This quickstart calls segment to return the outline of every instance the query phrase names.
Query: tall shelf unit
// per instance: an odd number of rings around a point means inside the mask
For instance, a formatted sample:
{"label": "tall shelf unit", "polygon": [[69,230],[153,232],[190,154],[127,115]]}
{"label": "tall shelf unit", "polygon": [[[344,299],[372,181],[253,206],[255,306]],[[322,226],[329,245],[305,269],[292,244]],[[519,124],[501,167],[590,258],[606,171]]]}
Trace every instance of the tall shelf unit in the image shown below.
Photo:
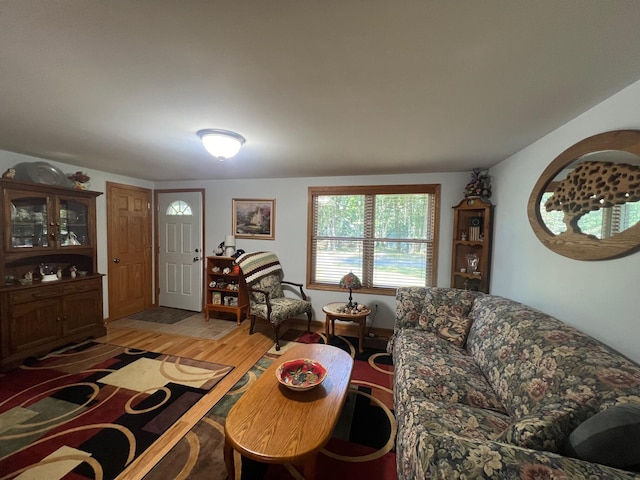
{"label": "tall shelf unit", "polygon": [[0,371],[20,365],[25,358],[44,354],[69,343],[106,335],[103,317],[102,275],[97,272],[96,221],[96,197],[102,193],[70,188],[0,179],[0,195],[2,199],[1,220],[0,275],[4,281],[0,284]]}
{"label": "tall shelf unit", "polygon": [[[451,287],[455,288],[478,291],[489,293],[491,266],[492,242],[493,205],[487,200],[475,197],[467,197],[457,205],[453,207],[454,212],[451,275]],[[476,270],[475,272],[473,259],[477,259]]]}
{"label": "tall shelf unit", "polygon": [[222,256],[209,256],[207,260],[205,282],[206,299],[205,310],[206,319],[208,322],[211,311],[232,314],[236,316],[237,324],[240,325],[243,318],[248,313],[249,301],[246,283],[240,267],[236,263],[234,258]]}

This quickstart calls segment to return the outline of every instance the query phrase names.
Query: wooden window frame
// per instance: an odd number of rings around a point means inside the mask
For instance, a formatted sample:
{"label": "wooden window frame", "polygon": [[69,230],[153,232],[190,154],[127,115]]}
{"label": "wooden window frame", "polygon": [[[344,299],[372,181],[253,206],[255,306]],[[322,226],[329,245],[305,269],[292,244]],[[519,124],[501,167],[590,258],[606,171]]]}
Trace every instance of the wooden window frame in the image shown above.
{"label": "wooden window frame", "polygon": [[[432,248],[430,278],[426,280],[426,286],[437,286],[437,265],[439,245],[439,223],[441,198],[440,191],[442,187],[438,184],[411,184],[409,185],[383,185],[361,186],[325,186],[308,188],[307,266],[307,288],[316,290],[337,291],[341,290],[337,284],[324,283],[315,281],[315,258],[313,249],[316,219],[314,215],[314,198],[323,195],[373,195],[410,194],[428,194],[433,195],[433,208],[431,212],[433,232],[433,238],[430,243]],[[359,293],[366,293],[386,295],[395,295],[396,288],[375,287],[363,285],[363,288],[358,290]],[[362,262],[372,264],[372,259],[366,259]],[[366,232],[373,229],[365,228]]]}

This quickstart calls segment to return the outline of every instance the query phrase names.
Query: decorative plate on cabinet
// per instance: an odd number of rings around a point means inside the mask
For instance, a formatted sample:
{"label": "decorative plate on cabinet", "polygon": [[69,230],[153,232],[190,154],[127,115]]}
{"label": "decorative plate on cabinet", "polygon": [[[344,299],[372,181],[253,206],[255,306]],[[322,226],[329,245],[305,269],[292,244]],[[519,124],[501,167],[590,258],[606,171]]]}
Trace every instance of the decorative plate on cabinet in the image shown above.
{"label": "decorative plate on cabinet", "polygon": [[71,187],[73,184],[64,174],[61,170],[45,162],[29,162],[18,164],[14,167],[16,171],[15,180],[28,182],[46,185]]}

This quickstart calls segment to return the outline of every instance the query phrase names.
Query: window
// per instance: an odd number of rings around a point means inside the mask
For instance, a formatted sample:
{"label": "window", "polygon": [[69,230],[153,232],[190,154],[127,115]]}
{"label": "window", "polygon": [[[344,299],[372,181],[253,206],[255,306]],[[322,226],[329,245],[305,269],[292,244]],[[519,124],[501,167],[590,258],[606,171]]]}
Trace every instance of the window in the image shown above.
{"label": "window", "polygon": [[167,208],[166,215],[192,215],[192,211],[190,205],[184,201],[180,200],[176,200],[171,203]]}
{"label": "window", "polygon": [[437,239],[440,192],[440,185],[387,185],[383,186],[310,187],[309,192],[307,284],[309,288],[332,290],[337,289],[341,277],[351,271],[361,279],[364,291],[383,294],[395,294],[395,289],[400,286],[430,286],[436,284]]}

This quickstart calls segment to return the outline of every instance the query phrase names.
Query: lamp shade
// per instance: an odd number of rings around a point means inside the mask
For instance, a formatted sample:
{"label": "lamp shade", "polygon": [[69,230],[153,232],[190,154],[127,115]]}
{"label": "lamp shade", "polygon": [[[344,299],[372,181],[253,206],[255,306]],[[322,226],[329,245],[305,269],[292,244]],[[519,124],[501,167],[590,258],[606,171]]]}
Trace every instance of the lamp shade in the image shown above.
{"label": "lamp shade", "polygon": [[201,139],[207,151],[213,156],[221,160],[230,158],[236,155],[246,140],[242,135],[230,131],[218,129],[205,129],[197,132],[197,134]]}
{"label": "lamp shade", "polygon": [[362,284],[359,278],[352,272],[350,272],[342,277],[339,284],[340,288],[347,289],[358,289],[362,288]]}

